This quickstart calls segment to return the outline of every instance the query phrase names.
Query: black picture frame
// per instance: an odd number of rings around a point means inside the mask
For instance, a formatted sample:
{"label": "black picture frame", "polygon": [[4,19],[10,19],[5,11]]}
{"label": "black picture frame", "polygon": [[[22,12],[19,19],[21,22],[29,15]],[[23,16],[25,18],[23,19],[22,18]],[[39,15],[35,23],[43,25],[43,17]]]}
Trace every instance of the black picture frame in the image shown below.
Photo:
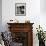
{"label": "black picture frame", "polygon": [[26,3],[15,3],[15,16],[26,16]]}

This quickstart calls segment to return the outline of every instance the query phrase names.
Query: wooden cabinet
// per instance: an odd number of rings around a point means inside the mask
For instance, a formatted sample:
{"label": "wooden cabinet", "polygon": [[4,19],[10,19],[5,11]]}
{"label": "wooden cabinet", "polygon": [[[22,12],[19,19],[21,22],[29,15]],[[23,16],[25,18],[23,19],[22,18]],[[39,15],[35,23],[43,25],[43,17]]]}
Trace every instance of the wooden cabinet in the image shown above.
{"label": "wooden cabinet", "polygon": [[11,31],[13,39],[13,41],[20,43],[24,44],[21,46],[33,46],[33,30],[31,29],[33,29],[32,25],[34,24],[32,23],[8,23],[9,27],[8,26],[9,30],[10,31]]}

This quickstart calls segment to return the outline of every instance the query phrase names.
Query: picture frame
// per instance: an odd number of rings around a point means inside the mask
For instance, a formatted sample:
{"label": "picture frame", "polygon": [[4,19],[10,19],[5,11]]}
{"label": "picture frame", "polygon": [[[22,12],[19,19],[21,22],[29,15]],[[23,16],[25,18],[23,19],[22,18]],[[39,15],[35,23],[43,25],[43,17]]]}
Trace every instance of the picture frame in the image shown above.
{"label": "picture frame", "polygon": [[15,6],[15,15],[18,16],[26,16],[26,3],[16,3]]}

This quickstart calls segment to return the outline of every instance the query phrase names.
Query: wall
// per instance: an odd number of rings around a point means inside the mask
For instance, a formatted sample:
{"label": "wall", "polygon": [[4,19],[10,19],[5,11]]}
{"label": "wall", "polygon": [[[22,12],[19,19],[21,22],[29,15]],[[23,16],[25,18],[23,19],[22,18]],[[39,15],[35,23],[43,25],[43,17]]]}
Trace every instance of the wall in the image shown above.
{"label": "wall", "polygon": [[46,12],[46,0],[40,0],[40,8],[41,12],[45,14]]}
{"label": "wall", "polygon": [[2,0],[0,0],[0,31],[3,31],[1,30],[2,24]]}
{"label": "wall", "polygon": [[40,0],[40,23],[43,28],[44,31],[46,31],[46,20],[45,22],[46,18],[46,0]]}

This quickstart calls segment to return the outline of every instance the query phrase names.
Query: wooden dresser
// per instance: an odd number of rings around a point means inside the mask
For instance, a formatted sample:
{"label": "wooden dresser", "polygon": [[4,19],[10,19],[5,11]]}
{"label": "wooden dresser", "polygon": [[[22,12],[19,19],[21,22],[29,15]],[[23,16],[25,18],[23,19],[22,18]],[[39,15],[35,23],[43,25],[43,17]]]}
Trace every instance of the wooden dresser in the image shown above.
{"label": "wooden dresser", "polygon": [[[20,46],[33,46],[33,30],[31,29],[33,29],[32,25],[34,24],[32,23],[6,23],[9,25],[8,29],[9,27],[9,31],[11,31],[12,35],[13,42],[14,41],[18,43],[22,43],[22,45]],[[19,46],[19,45],[18,44],[18,46]]]}

